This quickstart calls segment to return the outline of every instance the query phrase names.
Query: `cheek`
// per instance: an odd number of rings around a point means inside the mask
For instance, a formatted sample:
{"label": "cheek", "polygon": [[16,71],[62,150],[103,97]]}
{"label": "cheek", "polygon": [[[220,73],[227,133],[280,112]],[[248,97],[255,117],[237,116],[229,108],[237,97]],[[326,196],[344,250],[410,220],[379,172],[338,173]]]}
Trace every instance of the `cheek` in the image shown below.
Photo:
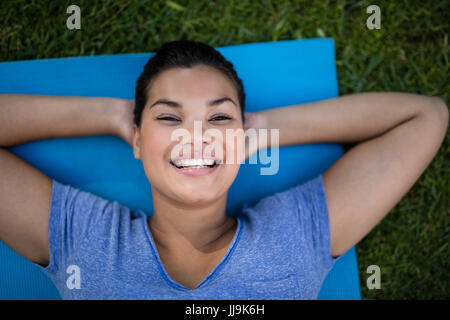
{"label": "cheek", "polygon": [[226,158],[226,162],[232,166],[237,167],[235,170],[239,170],[239,165],[244,162],[245,158],[245,140],[244,131],[238,129],[229,132],[225,134],[224,147]]}
{"label": "cheek", "polygon": [[141,143],[141,159],[145,165],[145,163],[156,163],[162,159],[167,149],[167,146],[170,145],[170,133],[166,130],[159,130],[155,128],[146,130],[142,136]]}
{"label": "cheek", "polygon": [[[244,136],[244,132],[239,130],[235,131],[227,133],[223,132],[224,141],[223,139],[223,145],[225,156],[225,161],[223,173],[223,182],[227,185],[231,185],[235,179],[237,175],[240,168],[241,163],[243,163],[245,159]],[[236,130],[241,128],[232,128]]]}

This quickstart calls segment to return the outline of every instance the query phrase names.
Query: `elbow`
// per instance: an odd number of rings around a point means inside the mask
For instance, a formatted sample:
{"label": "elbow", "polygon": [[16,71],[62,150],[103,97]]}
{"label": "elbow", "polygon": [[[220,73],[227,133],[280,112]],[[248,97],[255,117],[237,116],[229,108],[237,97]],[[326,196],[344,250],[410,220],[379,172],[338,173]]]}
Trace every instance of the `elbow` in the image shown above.
{"label": "elbow", "polygon": [[443,125],[443,129],[446,133],[448,127],[449,121],[449,112],[448,107],[443,99],[437,97],[433,97],[437,99],[435,99],[436,109],[438,109],[439,116]]}
{"label": "elbow", "polygon": [[441,97],[431,96],[433,97],[429,97],[429,106],[427,109],[426,114],[433,117],[438,128],[442,130],[445,133],[447,130],[449,122],[449,112],[448,107],[443,99],[439,98]]}
{"label": "elbow", "polygon": [[434,97],[430,97],[432,101],[432,107],[436,109],[437,113],[438,111],[440,115],[448,121],[449,115],[448,107],[443,99],[439,97],[433,96]]}

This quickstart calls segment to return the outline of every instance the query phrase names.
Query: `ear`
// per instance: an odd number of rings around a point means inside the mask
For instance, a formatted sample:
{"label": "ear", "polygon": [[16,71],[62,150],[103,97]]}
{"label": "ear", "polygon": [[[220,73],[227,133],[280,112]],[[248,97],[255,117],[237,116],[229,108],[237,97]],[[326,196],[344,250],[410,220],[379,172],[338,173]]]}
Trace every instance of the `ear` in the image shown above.
{"label": "ear", "polygon": [[136,159],[140,159],[140,143],[141,145],[140,129],[135,125],[137,124],[133,124],[133,148],[134,156]]}

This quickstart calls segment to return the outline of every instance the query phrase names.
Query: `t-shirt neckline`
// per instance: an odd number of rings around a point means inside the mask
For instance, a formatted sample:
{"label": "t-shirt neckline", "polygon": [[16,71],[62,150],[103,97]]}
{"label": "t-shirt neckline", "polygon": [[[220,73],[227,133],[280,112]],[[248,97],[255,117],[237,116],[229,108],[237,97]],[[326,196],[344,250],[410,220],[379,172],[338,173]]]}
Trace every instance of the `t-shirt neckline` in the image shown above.
{"label": "t-shirt neckline", "polygon": [[147,221],[147,217],[143,218],[144,223],[145,233],[150,244],[152,249],[154,258],[158,266],[160,273],[165,280],[167,284],[173,288],[185,291],[194,292],[205,286],[206,283],[210,281],[217,275],[219,268],[225,266],[233,252],[239,240],[241,234],[242,224],[239,216],[236,216],[237,224],[236,232],[235,233],[227,251],[220,261],[202,281],[193,289],[188,288],[180,284],[172,279],[166,270],[159,255],[155,242]]}

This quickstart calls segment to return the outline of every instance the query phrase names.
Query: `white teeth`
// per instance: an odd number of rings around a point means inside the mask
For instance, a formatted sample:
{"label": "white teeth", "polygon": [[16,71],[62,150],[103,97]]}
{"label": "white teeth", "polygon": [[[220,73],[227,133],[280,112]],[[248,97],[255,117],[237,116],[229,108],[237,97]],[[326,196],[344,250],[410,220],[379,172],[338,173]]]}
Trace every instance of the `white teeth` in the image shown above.
{"label": "white teeth", "polygon": [[189,167],[208,166],[213,165],[215,161],[212,159],[179,159],[174,161],[173,161],[176,166],[181,167]]}

